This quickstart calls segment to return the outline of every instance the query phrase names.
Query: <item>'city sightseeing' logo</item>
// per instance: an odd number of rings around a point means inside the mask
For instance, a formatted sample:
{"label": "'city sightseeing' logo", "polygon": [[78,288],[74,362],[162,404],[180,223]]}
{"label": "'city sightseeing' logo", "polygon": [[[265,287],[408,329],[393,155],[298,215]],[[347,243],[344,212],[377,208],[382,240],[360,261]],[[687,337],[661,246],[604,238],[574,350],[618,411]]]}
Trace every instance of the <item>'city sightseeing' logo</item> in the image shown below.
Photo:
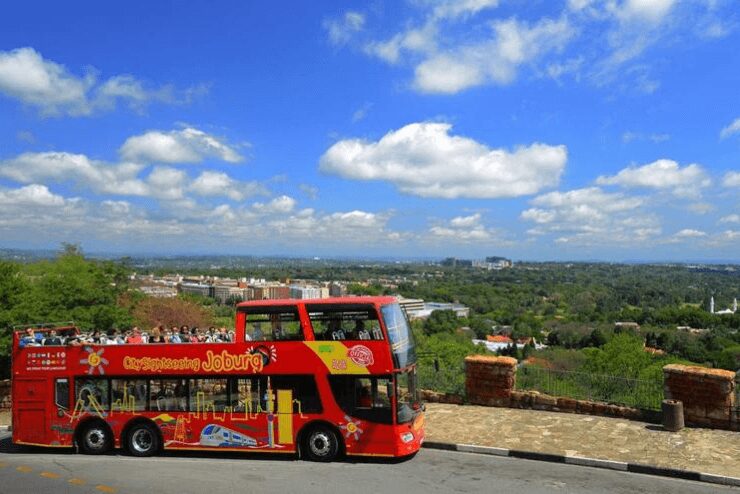
{"label": "'city sightseeing' logo", "polygon": [[374,359],[372,351],[364,345],[356,345],[348,349],[347,355],[355,364],[359,366],[366,367],[374,363]]}

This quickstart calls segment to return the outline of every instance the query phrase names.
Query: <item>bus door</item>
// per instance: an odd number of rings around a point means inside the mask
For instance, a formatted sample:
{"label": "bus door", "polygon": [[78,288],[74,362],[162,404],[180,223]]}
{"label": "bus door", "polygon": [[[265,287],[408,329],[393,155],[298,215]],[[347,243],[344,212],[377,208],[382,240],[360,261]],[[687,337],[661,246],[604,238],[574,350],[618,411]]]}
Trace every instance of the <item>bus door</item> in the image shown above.
{"label": "bus door", "polygon": [[44,378],[30,378],[18,377],[13,380],[13,402],[15,413],[13,420],[13,430],[14,440],[29,443],[44,443],[47,429],[46,419],[47,415],[47,405],[49,381]]}

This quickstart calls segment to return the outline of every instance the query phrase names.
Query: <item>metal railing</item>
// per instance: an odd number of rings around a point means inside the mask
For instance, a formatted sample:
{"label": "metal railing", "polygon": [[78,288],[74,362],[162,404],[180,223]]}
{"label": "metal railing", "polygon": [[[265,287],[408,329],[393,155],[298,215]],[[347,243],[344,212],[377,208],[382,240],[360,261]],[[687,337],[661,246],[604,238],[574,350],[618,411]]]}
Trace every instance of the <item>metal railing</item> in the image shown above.
{"label": "metal railing", "polygon": [[640,380],[608,375],[603,375],[569,371],[554,370],[531,366],[522,366],[517,370],[516,388],[520,390],[535,390],[549,395],[562,397],[611,403],[647,410],[660,410],[662,401],[664,396],[662,379],[650,380]]}
{"label": "metal railing", "polygon": [[456,394],[462,396],[465,394],[465,378],[464,363],[452,366],[446,366],[437,359],[420,358],[417,367],[417,376],[419,389],[424,389],[444,393]]}

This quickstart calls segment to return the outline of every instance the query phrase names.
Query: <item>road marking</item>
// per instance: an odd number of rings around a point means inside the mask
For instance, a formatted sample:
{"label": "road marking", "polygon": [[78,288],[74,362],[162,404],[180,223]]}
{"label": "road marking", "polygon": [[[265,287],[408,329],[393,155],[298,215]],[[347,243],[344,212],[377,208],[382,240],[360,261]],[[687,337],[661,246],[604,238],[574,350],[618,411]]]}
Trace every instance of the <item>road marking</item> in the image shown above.
{"label": "road marking", "polygon": [[4,468],[8,465],[6,463],[0,462],[0,468]]}
{"label": "road marking", "polygon": [[68,483],[75,485],[82,485],[86,484],[86,481],[82,479],[77,478],[73,478],[68,480]]}
{"label": "road marking", "polygon": [[62,477],[59,474],[51,472],[41,472],[40,475],[41,476],[46,478],[55,479]]}
{"label": "road marking", "polygon": [[18,471],[24,473],[28,473],[33,471],[34,470],[30,467],[26,466],[19,466],[15,469]]}
{"label": "road marking", "polygon": [[104,485],[98,485],[94,488],[99,491],[111,494],[117,492],[117,489]]}

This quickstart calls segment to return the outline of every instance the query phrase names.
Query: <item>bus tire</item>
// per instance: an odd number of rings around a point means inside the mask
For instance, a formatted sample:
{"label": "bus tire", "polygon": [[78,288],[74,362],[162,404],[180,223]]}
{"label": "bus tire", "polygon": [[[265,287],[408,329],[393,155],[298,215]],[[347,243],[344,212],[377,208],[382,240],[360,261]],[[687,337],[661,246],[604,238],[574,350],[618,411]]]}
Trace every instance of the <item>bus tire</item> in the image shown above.
{"label": "bus tire", "polygon": [[309,461],[323,462],[328,462],[336,459],[340,452],[341,446],[338,435],[333,428],[322,424],[313,426],[303,435],[302,450]]}
{"label": "bus tire", "polygon": [[97,420],[92,420],[83,425],[78,434],[78,443],[80,451],[84,454],[93,455],[103,454],[109,452],[113,446],[113,436],[108,426],[104,422]]}
{"label": "bus tire", "polygon": [[127,432],[126,437],[126,449],[131,455],[139,457],[147,457],[156,454],[160,448],[160,440],[158,432],[152,424],[145,422],[140,422],[130,427]]}

